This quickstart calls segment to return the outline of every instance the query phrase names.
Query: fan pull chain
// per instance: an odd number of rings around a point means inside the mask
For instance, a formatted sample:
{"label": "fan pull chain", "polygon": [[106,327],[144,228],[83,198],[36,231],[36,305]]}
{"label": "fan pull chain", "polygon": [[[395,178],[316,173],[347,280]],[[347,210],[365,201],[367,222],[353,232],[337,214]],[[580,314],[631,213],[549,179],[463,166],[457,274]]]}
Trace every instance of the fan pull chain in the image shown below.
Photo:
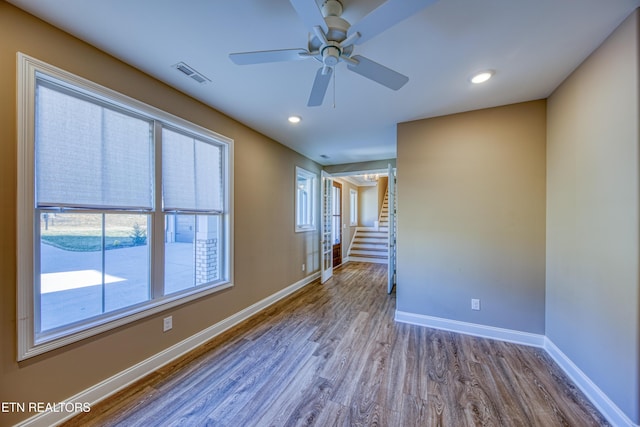
{"label": "fan pull chain", "polygon": [[334,67],[333,80],[333,107],[335,110],[336,106],[336,76],[337,72],[336,71],[336,67]]}

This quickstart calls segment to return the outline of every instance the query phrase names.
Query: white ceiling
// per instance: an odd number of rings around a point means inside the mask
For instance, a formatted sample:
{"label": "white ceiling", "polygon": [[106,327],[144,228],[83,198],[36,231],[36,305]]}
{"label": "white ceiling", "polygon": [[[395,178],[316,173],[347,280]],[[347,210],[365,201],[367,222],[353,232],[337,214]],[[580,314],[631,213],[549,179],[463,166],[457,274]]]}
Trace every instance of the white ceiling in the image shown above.
{"label": "white ceiling", "polygon": [[[229,61],[228,54],[234,52],[307,47],[308,32],[288,0],[8,0],[13,4],[53,24],[324,165],[392,158],[396,156],[396,123],[547,97],[635,8],[640,7],[640,0],[442,0],[356,48],[355,52],[408,76],[410,81],[396,93],[348,70],[343,62],[335,70],[335,107],[332,85],[321,107],[306,107],[312,83],[319,64],[313,60],[238,66]],[[344,7],[343,18],[354,24],[384,0],[341,0]],[[202,86],[171,66],[182,61],[213,81]],[[467,80],[473,72],[485,69],[496,70],[495,78],[482,85],[473,85]],[[292,114],[302,116],[302,122],[294,126],[285,120]]]}

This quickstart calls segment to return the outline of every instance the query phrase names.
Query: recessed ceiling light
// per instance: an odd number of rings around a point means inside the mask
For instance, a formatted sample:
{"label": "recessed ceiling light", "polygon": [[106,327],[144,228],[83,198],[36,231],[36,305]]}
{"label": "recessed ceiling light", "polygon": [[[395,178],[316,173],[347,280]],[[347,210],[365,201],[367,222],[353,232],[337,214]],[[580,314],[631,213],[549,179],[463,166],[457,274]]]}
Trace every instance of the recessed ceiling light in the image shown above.
{"label": "recessed ceiling light", "polygon": [[489,70],[488,71],[484,71],[476,74],[470,79],[471,82],[475,84],[479,84],[485,82],[491,78],[493,76],[494,72]]}
{"label": "recessed ceiling light", "polygon": [[293,124],[296,124],[300,122],[301,121],[301,117],[293,115],[288,118],[288,121]]}

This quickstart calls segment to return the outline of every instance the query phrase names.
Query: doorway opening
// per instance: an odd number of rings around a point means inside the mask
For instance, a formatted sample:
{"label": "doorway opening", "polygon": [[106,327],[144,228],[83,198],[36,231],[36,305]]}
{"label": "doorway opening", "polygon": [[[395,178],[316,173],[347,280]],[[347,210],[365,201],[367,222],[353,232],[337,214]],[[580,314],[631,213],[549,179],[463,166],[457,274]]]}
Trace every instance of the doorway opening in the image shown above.
{"label": "doorway opening", "polygon": [[348,261],[380,263],[388,265],[389,277],[388,291],[390,294],[395,284],[395,253],[396,237],[395,168],[389,164],[387,169],[327,173],[323,170],[323,219],[322,223],[323,270],[322,275],[325,280],[329,278],[333,269]]}

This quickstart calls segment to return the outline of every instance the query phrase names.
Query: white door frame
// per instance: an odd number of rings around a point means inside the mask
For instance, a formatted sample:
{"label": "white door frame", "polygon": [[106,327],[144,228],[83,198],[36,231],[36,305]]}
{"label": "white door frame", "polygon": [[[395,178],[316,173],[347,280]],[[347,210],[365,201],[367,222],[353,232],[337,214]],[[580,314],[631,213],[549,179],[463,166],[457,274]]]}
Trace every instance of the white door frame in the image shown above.
{"label": "white door frame", "polygon": [[333,274],[333,259],[332,224],[332,197],[333,177],[324,171],[321,172],[321,190],[320,194],[321,202],[320,225],[320,239],[321,273],[321,283],[325,283]]}
{"label": "white door frame", "polygon": [[396,181],[395,170],[390,163],[388,166],[388,208],[389,214],[388,237],[388,286],[387,290],[390,295],[396,282],[396,200]]}

